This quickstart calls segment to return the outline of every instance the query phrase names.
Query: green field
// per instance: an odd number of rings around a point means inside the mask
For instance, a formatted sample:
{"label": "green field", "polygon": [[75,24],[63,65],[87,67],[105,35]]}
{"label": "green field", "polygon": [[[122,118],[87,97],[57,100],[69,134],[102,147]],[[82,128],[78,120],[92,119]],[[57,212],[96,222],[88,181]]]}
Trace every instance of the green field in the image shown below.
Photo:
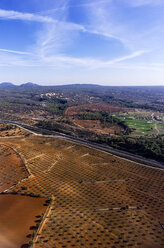
{"label": "green field", "polygon": [[129,117],[125,119],[125,123],[132,129],[134,129],[136,135],[147,135],[153,132],[154,122],[141,120],[137,120],[132,118],[129,118]]}
{"label": "green field", "polygon": [[164,124],[160,123],[157,123],[157,127],[159,131],[160,134],[164,134]]}
{"label": "green field", "polygon": [[152,121],[140,120],[135,117],[137,116],[127,115],[120,115],[114,114],[113,116],[117,117],[118,118],[122,121],[124,121],[129,128],[133,129],[132,134],[135,135],[143,135],[160,134],[164,134],[164,124],[160,123],[157,121]]}

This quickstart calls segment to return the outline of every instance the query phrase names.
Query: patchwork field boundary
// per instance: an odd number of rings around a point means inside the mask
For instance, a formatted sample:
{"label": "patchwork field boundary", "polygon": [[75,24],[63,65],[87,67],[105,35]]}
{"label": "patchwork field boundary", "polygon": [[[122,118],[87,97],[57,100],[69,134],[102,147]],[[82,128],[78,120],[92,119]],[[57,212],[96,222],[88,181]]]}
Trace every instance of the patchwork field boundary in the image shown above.
{"label": "patchwork field boundary", "polygon": [[40,223],[36,233],[34,236],[33,240],[32,241],[32,246],[31,244],[30,248],[37,248],[36,244],[38,239],[38,237],[42,230],[47,220],[47,219],[49,216],[51,212],[53,203],[55,199],[56,198],[52,195],[50,204],[49,205],[43,216],[42,221]]}
{"label": "patchwork field boundary", "polygon": [[1,143],[0,144],[1,145],[5,146],[11,149],[19,156],[25,167],[27,172],[28,172],[29,176],[33,175],[32,174],[30,170],[26,164],[25,160],[19,152],[17,152],[17,150],[11,146]]}
{"label": "patchwork field boundary", "polygon": [[[27,131],[35,135],[35,136],[56,138],[57,137],[63,139],[69,140],[71,142],[81,144],[88,147],[93,148],[99,151],[107,152],[107,153],[123,159],[127,159],[128,161],[132,161],[139,164],[156,168],[163,169],[164,165],[154,160],[150,160],[135,154],[126,152],[127,151],[119,150],[115,149],[111,147],[107,147],[88,141],[83,140],[78,138],[69,136],[62,133],[54,132],[54,134],[49,135],[49,134],[40,134],[44,131],[45,132],[50,133],[50,131],[43,129],[39,129],[35,127],[19,123],[14,122],[4,121],[1,120],[2,123],[7,123],[11,124],[16,125],[21,128],[23,128]],[[34,129],[41,133],[38,133],[33,131]],[[52,134],[53,132],[54,131],[51,131]]]}
{"label": "patchwork field boundary", "polygon": [[25,135],[17,135],[15,136],[0,136],[0,139],[7,139],[16,138],[25,137]]}
{"label": "patchwork field boundary", "polygon": [[[34,177],[34,175],[32,175],[28,176],[28,177],[21,180],[16,184],[17,186],[21,183],[25,181],[31,179],[29,178]],[[9,191],[13,189],[15,186],[14,184],[13,186],[12,186],[4,191],[2,192],[7,193],[11,193]]]}
{"label": "patchwork field boundary", "polygon": [[[43,194],[48,200],[45,211],[39,218],[35,231],[31,237],[30,242],[31,248],[69,247],[103,247],[118,246],[115,244],[125,245],[124,240],[128,244],[136,248],[138,244],[145,244],[144,237],[149,241],[153,237],[153,242],[163,242],[161,227],[158,222],[164,223],[160,211],[162,212],[162,203],[150,197],[151,194],[162,199],[162,183],[160,174],[164,171],[152,170],[149,166],[143,167],[132,161],[126,162],[122,158],[112,155],[108,152],[100,151],[96,153],[95,148],[67,140],[60,137],[40,137],[31,135],[25,139],[16,140],[5,142],[9,145],[14,147],[24,159],[31,170],[34,179],[31,179],[27,182],[20,184],[16,188],[11,190],[23,195],[27,193],[36,195]],[[54,159],[60,156],[62,150],[64,160],[54,164]],[[28,186],[28,190],[26,193],[22,188]],[[141,189],[145,190],[145,195],[141,194]],[[81,158],[85,153],[90,155],[85,157]],[[153,177],[152,184],[148,181]],[[161,187],[158,194],[157,186]],[[41,158],[40,154],[44,154],[46,156]],[[55,201],[48,201],[54,197]],[[73,142],[76,146],[70,146]],[[126,235],[131,236],[130,240]],[[157,179],[159,177],[159,186]],[[150,220],[152,224],[150,228]],[[125,238],[121,236],[125,234]],[[31,159],[34,159],[33,164]]]}
{"label": "patchwork field boundary", "polygon": [[[131,160],[120,155],[119,156],[112,152],[105,151],[101,149],[99,149],[91,145],[85,144],[77,141],[73,141],[66,137],[57,136],[51,135],[53,136],[49,135],[42,135],[42,137],[57,138],[64,140],[65,139],[74,144],[80,144],[88,148],[93,149],[97,151],[105,153],[111,155],[115,157],[120,158],[126,161],[133,162],[136,164],[144,166],[150,168],[164,171],[164,168],[153,166],[142,163],[140,163],[134,160]],[[133,154],[130,155],[133,156]]]}

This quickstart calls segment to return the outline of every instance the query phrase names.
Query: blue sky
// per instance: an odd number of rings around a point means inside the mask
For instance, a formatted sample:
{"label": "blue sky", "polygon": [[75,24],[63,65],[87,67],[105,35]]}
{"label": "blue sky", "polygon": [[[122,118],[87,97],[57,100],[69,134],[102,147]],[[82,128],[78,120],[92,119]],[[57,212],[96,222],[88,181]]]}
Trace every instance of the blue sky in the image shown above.
{"label": "blue sky", "polygon": [[164,85],[164,30],[163,26],[164,20],[164,0],[59,0],[0,0],[0,81],[10,81],[18,84],[30,81],[35,83],[46,84],[93,83],[105,85]]}

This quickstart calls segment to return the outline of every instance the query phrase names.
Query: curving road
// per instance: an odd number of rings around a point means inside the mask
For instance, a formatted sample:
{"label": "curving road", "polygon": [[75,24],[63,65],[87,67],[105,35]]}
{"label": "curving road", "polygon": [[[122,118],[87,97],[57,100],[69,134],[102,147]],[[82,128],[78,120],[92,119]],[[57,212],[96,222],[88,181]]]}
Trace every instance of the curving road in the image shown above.
{"label": "curving road", "polygon": [[58,137],[66,139],[70,141],[82,144],[89,147],[109,153],[113,154],[113,155],[121,157],[125,159],[130,160],[135,162],[140,163],[146,166],[153,167],[163,170],[164,170],[164,164],[161,163],[154,160],[148,159],[141,156],[137,155],[124,151],[113,148],[109,146],[102,145],[97,143],[85,140],[61,133],[40,128],[17,122],[4,120],[0,120],[1,123],[6,123],[15,125],[28,131],[35,135],[39,136],[50,137]]}

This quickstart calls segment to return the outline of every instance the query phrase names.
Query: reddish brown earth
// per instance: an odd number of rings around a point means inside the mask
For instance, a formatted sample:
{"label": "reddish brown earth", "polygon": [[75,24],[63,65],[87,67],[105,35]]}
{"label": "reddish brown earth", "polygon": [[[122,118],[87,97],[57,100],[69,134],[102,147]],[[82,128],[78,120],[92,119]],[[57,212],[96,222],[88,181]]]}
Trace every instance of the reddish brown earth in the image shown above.
{"label": "reddish brown earth", "polygon": [[33,230],[29,230],[31,226],[36,226],[36,222],[35,221],[37,220],[36,216],[42,215],[46,209],[46,206],[42,206],[45,202],[45,198],[34,198],[25,196],[13,195],[0,195],[0,247],[3,248],[18,248],[22,246],[24,244],[29,243],[30,239],[33,239],[31,238],[27,238],[26,236],[33,233]]}
{"label": "reddish brown earth", "polygon": [[[115,248],[164,248],[164,242],[163,230],[164,216],[164,190],[163,186],[164,178],[164,170],[150,167],[139,164],[90,148],[59,138],[51,138],[35,136],[30,136],[26,138],[20,138],[6,139],[6,143],[19,152],[26,162],[27,167],[30,169],[32,176],[11,189],[10,192],[28,193],[39,194],[49,198],[53,196],[56,198],[51,203],[51,210],[47,214],[41,230],[34,242],[34,248],[53,248],[58,247],[62,248],[66,247],[71,248]],[[27,190],[22,189],[26,186]]]}
{"label": "reddish brown earth", "polygon": [[118,126],[117,125],[109,127],[103,127],[103,124],[101,124],[100,120],[81,120],[74,118],[76,119],[73,119],[74,124],[81,128],[89,129],[89,130],[99,133],[104,134],[115,135],[116,130],[118,132],[122,131],[120,130],[122,129]]}
{"label": "reddish brown earth", "polygon": [[19,155],[11,148],[5,145],[1,144],[0,145],[0,192],[1,192],[9,188],[21,180],[25,178],[29,175],[25,167],[24,163]]}
{"label": "reddish brown earth", "polygon": [[111,105],[102,103],[98,103],[96,104],[91,104],[76,106],[68,107],[65,113],[67,115],[74,115],[81,111],[87,110],[98,111],[102,111],[117,112],[124,111],[127,109],[116,106]]}

